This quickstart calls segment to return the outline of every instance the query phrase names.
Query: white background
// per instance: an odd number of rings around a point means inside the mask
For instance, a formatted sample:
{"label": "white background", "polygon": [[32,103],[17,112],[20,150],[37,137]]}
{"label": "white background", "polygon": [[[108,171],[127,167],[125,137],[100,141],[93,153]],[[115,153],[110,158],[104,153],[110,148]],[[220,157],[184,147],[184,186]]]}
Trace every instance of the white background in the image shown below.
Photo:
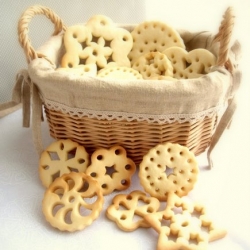
{"label": "white background", "polygon": [[[199,180],[195,188],[190,195],[206,204],[213,217],[221,223],[229,232],[228,236],[223,240],[210,244],[209,249],[250,249],[250,186],[250,156],[249,152],[250,132],[250,105],[249,101],[250,87],[249,61],[250,49],[249,27],[250,21],[250,0],[221,1],[215,0],[205,1],[201,0],[129,1],[85,1],[75,0],[69,1],[59,0],[55,1],[41,0],[39,4],[52,8],[64,21],[67,26],[87,21],[93,14],[104,14],[112,18],[115,22],[124,23],[136,23],[146,20],[162,20],[176,28],[182,28],[192,31],[208,30],[216,33],[224,12],[228,6],[234,6],[236,14],[236,23],[233,36],[238,39],[242,45],[242,59],[240,64],[243,72],[243,78],[241,87],[238,93],[238,108],[230,129],[225,132],[213,154],[215,168],[211,171],[204,169],[207,163],[205,154],[198,157],[201,172]],[[21,129],[21,112],[19,111],[0,120],[0,249],[125,249],[155,249],[157,238],[153,231],[141,229],[131,233],[125,233],[119,230],[114,224],[105,218],[105,209],[112,199],[112,195],[106,197],[104,210],[98,220],[94,222],[92,226],[83,231],[71,234],[61,233],[49,226],[45,221],[41,211],[41,202],[44,191],[39,180],[37,171],[38,163],[38,158],[33,147],[31,129]],[[9,100],[17,71],[26,67],[24,54],[17,41],[17,22],[21,14],[27,7],[38,3],[37,1],[26,0],[20,1],[11,0],[7,1],[0,0],[0,103]],[[37,47],[45,41],[52,32],[53,26],[44,18],[35,18],[30,26],[30,35],[33,46]],[[52,141],[48,134],[47,124],[43,123],[44,140],[48,143]],[[133,185],[126,193],[135,189],[141,188],[135,174]],[[248,248],[243,244],[248,241]]]}

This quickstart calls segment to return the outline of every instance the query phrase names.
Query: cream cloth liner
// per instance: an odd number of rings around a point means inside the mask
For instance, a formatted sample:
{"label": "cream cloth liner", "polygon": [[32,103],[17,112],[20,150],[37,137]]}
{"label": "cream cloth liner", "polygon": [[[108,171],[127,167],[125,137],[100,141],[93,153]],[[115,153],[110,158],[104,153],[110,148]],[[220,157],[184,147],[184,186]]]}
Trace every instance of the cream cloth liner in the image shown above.
{"label": "cream cloth liner", "polygon": [[[32,88],[32,123],[34,143],[39,154],[43,151],[42,138],[40,125],[42,114],[42,103],[49,106],[53,109],[71,114],[72,112],[81,115],[93,116],[100,119],[125,119],[129,120],[134,119],[160,122],[164,121],[171,122],[177,121],[181,122],[186,121],[194,122],[197,119],[212,115],[227,106],[214,134],[208,152],[208,158],[210,166],[212,165],[210,157],[211,151],[215,146],[223,132],[230,122],[236,107],[236,102],[234,97],[239,85],[241,78],[241,71],[235,70],[232,75],[222,67],[214,67],[211,73],[197,79],[185,80],[180,80],[175,82],[163,81],[149,81],[145,80],[129,81],[115,81],[92,78],[91,77],[81,78],[58,72],[54,70],[58,65],[59,59],[63,52],[62,40],[62,36],[54,36],[45,45],[40,48],[39,53],[43,54],[46,58],[38,58],[34,60],[29,64],[28,71],[24,70],[18,74],[17,83],[13,91],[13,99],[8,105],[12,106],[7,113],[4,105],[0,105],[0,117],[15,109],[16,104],[23,102],[24,126],[29,126],[29,91],[27,91],[27,86]],[[181,34],[188,49],[200,47],[206,48],[216,53],[217,49],[216,45],[211,47],[213,37],[208,32],[204,32],[193,34],[184,31]],[[230,58],[234,65],[237,63],[240,47],[237,41],[232,47],[230,54]]]}

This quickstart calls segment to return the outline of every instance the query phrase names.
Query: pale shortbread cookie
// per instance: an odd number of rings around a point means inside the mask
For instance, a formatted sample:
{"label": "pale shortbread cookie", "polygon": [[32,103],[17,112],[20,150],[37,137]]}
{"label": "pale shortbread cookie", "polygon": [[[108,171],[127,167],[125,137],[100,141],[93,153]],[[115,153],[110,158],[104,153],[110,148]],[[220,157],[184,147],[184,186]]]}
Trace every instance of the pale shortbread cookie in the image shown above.
{"label": "pale shortbread cookie", "polygon": [[103,78],[113,79],[117,79],[124,80],[122,79],[131,80],[138,80],[143,79],[142,75],[136,70],[128,67],[108,67],[103,69],[102,69],[99,71],[97,76]]}
{"label": "pale shortbread cookie", "polygon": [[78,65],[94,63],[98,66],[98,70],[99,69],[103,68],[110,64],[119,66],[123,66],[130,67],[130,62],[128,55],[131,49],[133,44],[133,40],[130,32],[125,29],[117,27],[110,18],[102,15],[95,15],[89,19],[86,25],[78,25],[67,28],[67,29],[64,35],[64,41],[66,52],[62,59],[61,63],[62,67],[75,67]]}
{"label": "pale shortbread cookie", "polygon": [[185,49],[178,47],[172,47],[163,51],[162,53],[164,53],[172,63],[174,70],[174,77],[180,79],[184,78],[185,79],[196,78],[201,76],[210,72],[211,67],[215,65],[216,63],[216,57],[209,51],[205,49],[195,49],[189,52],[188,53]]}
{"label": "pale shortbread cookie", "polygon": [[127,189],[130,185],[132,176],[136,170],[136,166],[134,162],[129,158],[127,158],[127,154],[125,149],[120,146],[114,146],[109,149],[99,149],[94,152],[91,157],[91,165],[87,168],[86,173],[96,179],[99,183],[102,189],[104,195],[109,194],[115,190],[122,190]]}
{"label": "pale shortbread cookie", "polygon": [[[111,220],[115,222],[119,228],[125,231],[133,231],[140,227],[149,227],[149,224],[146,223],[143,218],[145,215],[150,214],[155,212],[159,209],[160,205],[159,200],[153,197],[149,197],[144,193],[140,191],[134,191],[129,194],[122,194],[116,195],[113,199],[112,204],[107,208],[106,212],[106,216]],[[136,221],[134,216],[138,216],[139,217]]]}
{"label": "pale shortbread cookie", "polygon": [[86,65],[79,65],[73,68],[57,68],[56,71],[60,72],[64,72],[68,73],[72,75],[83,76],[93,76],[91,77],[97,76],[97,68],[96,64],[88,64]]}
{"label": "pale shortbread cookie", "polygon": [[142,75],[144,79],[150,79],[153,77],[158,77],[163,76],[172,77],[173,75],[173,67],[170,60],[167,57],[167,56],[159,52],[149,52],[139,57],[134,63],[132,67],[136,70]]}
{"label": "pale shortbread cookie", "polygon": [[68,139],[66,140],[59,140],[54,142],[47,147],[42,153],[40,157],[39,166],[39,175],[43,185],[47,187],[58,177],[66,173],[75,172],[84,172],[89,164],[89,156],[84,147],[75,142]]}
{"label": "pale shortbread cookie", "polygon": [[61,60],[61,67],[64,68],[74,68],[79,66],[77,65],[85,65],[85,60],[83,60],[80,56],[80,55],[85,47],[92,41],[92,35],[91,30],[83,25],[75,25],[67,28],[64,34],[63,40],[64,42],[64,46],[66,51]]}
{"label": "pale shortbread cookie", "polygon": [[193,188],[197,180],[199,170],[197,162],[194,154],[186,147],[178,144],[166,142],[168,143],[160,144],[153,148],[144,156],[142,161],[140,164],[139,176],[141,184],[145,190],[147,192],[152,196],[157,198],[160,200],[166,200],[170,192],[173,192],[180,196],[187,195]]}
{"label": "pale shortbread cookie", "polygon": [[104,200],[101,189],[97,181],[90,176],[83,173],[75,173],[71,172],[73,173],[66,174],[56,179],[45,192],[44,197],[42,203],[42,210],[47,221],[54,227],[62,231],[68,231],[72,232],[77,230],[81,230],[90,225],[93,221],[97,219],[103,206]]}
{"label": "pale shortbread cookie", "polygon": [[[204,206],[188,199],[180,198],[175,193],[170,193],[167,200],[167,205],[165,209],[152,214],[148,214],[144,216],[144,220],[149,224],[159,233],[158,248],[156,249],[189,249],[194,250],[207,249],[208,242],[209,242],[223,238],[226,234],[226,230],[216,227],[213,221],[209,218],[206,210]],[[194,243],[191,244],[191,239]],[[175,238],[175,241],[172,239]]]}
{"label": "pale shortbread cookie", "polygon": [[173,81],[177,81],[178,79],[168,76],[164,76],[160,75],[161,76],[153,76],[148,79],[153,80],[164,80]]}
{"label": "pale shortbread cookie", "polygon": [[149,52],[154,52],[156,51],[161,52],[167,48],[174,46],[178,46],[182,48],[185,48],[184,42],[178,32],[174,29],[168,25],[162,22],[156,21],[146,21],[138,25],[137,25],[131,33],[134,41],[132,51],[128,54],[132,64],[142,55]]}

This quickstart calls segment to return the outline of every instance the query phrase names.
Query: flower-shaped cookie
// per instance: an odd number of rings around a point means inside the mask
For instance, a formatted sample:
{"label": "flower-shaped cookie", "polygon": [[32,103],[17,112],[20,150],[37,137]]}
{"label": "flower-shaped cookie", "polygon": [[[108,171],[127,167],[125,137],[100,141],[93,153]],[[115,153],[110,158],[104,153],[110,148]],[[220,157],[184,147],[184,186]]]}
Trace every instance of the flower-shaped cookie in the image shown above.
{"label": "flower-shaped cookie", "polygon": [[68,27],[64,35],[64,41],[66,52],[62,58],[61,63],[61,67],[66,67],[73,68],[82,65],[93,63],[97,65],[98,69],[102,69],[108,65],[130,67],[130,60],[127,58],[133,44],[133,40],[130,32],[125,29],[117,27],[110,18],[102,15],[95,15],[89,19],[85,25],[77,25]]}
{"label": "flower-shaped cookie", "polygon": [[114,146],[109,149],[99,149],[94,152],[91,157],[91,165],[87,168],[86,173],[96,179],[99,183],[103,191],[104,196],[105,195],[109,194],[115,190],[122,190],[127,189],[130,185],[132,176],[136,170],[136,166],[134,162],[129,158],[127,158],[127,154],[125,149],[120,146]]}
{"label": "flower-shaped cookie", "polygon": [[58,177],[66,173],[75,172],[84,172],[89,164],[89,156],[84,147],[75,142],[74,142],[69,139],[65,140],[60,140],[56,141],[51,144],[45,149],[41,155],[39,163],[39,172],[40,178],[44,186],[47,187]]}
{"label": "flower-shaped cookie", "polygon": [[[110,220],[115,221],[119,228],[125,231],[133,231],[139,227],[149,227],[149,224],[145,222],[143,218],[146,214],[150,214],[155,212],[160,208],[160,203],[157,199],[153,197],[149,197],[144,193],[140,191],[134,191],[128,195],[122,194],[116,195],[113,199],[112,204],[107,208],[106,215]],[[135,220],[136,215],[140,219]]]}
{"label": "flower-shaped cookie", "polygon": [[45,192],[44,197],[42,204],[42,209],[46,219],[53,227],[57,228],[62,231],[71,231],[81,230],[90,225],[99,215],[103,205],[104,200],[102,194],[101,189],[96,180],[89,176],[83,173],[70,173],[62,176],[56,179]]}
{"label": "flower-shaped cookie", "polygon": [[103,37],[99,37],[96,42],[92,42],[88,43],[88,46],[84,48],[82,52],[80,52],[79,57],[82,59],[86,59],[85,64],[94,63],[96,63],[99,68],[103,68],[107,66],[108,62],[107,63],[107,58],[108,58],[112,55],[113,51],[110,47],[106,46],[105,45],[105,41]]}

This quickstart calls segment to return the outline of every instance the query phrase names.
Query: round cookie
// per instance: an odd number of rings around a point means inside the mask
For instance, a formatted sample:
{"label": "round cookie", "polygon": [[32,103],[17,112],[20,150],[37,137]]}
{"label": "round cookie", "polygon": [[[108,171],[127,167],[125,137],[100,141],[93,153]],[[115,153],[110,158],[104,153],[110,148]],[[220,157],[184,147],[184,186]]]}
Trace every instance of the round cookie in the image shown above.
{"label": "round cookie", "polygon": [[178,32],[174,29],[168,25],[163,22],[155,21],[145,21],[135,27],[131,34],[133,38],[134,43],[131,51],[129,54],[129,58],[132,64],[142,55],[149,52],[156,51],[161,52],[166,49],[173,46],[177,46],[183,48],[185,48],[184,42]]}
{"label": "round cookie", "polygon": [[66,140],[60,140],[56,141],[51,144],[45,149],[41,155],[39,163],[39,175],[43,185],[47,187],[58,177],[66,173],[75,172],[84,172],[89,164],[89,156],[84,147],[79,145],[79,144],[68,139]]}
{"label": "round cookie", "polygon": [[128,67],[120,67],[116,66],[118,67],[109,67],[102,69],[99,71],[97,76],[103,78],[113,79],[117,79],[124,80],[122,79],[131,80],[136,80],[143,79],[142,75],[136,70],[133,69]]}
{"label": "round cookie", "polygon": [[154,77],[166,76],[171,77],[173,76],[173,68],[171,62],[167,57],[167,56],[162,53],[158,52],[149,52],[139,57],[134,63],[132,67],[136,70],[142,75],[144,79],[150,79]]}
{"label": "round cookie", "polygon": [[199,170],[197,162],[194,154],[186,147],[176,144],[167,142],[169,143],[160,144],[153,148],[144,156],[142,161],[140,164],[139,174],[140,182],[144,189],[152,196],[157,198],[162,201],[166,200],[170,192],[173,192],[179,196],[183,196],[188,194],[193,188],[197,180]]}
{"label": "round cookie", "polygon": [[91,177],[83,173],[75,173],[71,172],[73,173],[66,174],[56,179],[45,192],[44,197],[42,203],[42,210],[47,221],[54,227],[62,231],[68,231],[72,232],[77,230],[81,230],[90,225],[98,217],[103,206],[104,200],[100,186],[99,187],[98,182]]}

